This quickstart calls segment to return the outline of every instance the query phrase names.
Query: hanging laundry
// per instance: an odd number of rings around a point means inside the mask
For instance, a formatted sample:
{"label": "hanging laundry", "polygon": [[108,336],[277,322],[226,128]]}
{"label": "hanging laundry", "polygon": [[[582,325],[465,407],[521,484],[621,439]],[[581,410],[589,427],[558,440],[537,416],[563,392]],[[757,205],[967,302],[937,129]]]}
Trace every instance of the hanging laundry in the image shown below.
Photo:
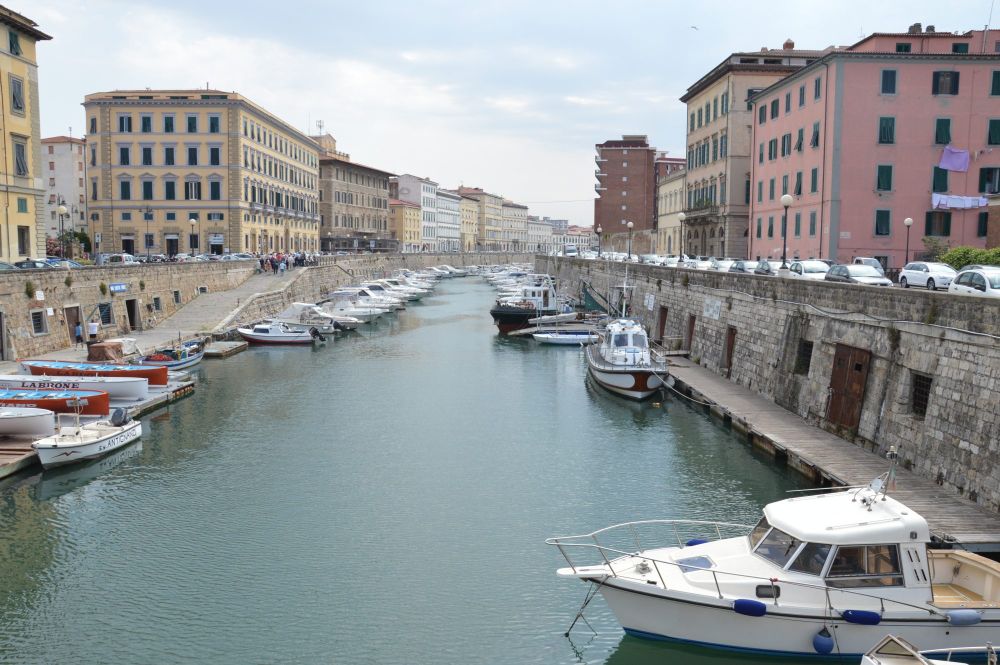
{"label": "hanging laundry", "polygon": [[966,150],[962,150],[954,148],[949,145],[944,147],[939,164],[939,168],[951,171],[966,172],[968,171],[970,160],[969,152]]}
{"label": "hanging laundry", "polygon": [[987,207],[988,201],[985,197],[977,196],[962,196],[937,193],[932,193],[932,209],[965,209]]}

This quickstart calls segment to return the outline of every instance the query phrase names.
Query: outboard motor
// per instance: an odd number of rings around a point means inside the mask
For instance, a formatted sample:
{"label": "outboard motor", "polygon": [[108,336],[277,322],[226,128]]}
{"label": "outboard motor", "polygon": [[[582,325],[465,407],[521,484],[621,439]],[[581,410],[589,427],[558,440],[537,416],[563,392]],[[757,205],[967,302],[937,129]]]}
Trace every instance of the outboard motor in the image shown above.
{"label": "outboard motor", "polygon": [[112,412],[110,419],[111,424],[117,427],[123,426],[129,421],[129,417],[125,408],[115,408]]}
{"label": "outboard motor", "polygon": [[321,342],[325,342],[326,338],[319,332],[317,328],[311,327],[309,331],[313,339]]}

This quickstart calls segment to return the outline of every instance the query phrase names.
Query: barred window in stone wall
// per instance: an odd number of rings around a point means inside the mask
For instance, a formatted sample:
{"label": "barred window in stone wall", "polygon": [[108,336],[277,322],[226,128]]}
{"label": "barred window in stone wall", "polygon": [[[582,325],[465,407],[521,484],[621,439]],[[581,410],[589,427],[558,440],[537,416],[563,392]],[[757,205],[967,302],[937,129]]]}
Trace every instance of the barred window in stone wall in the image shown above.
{"label": "barred window in stone wall", "polygon": [[926,415],[932,384],[932,377],[912,372],[911,405],[912,411],[915,416],[922,418]]}
{"label": "barred window in stone wall", "polygon": [[794,370],[794,374],[804,375],[808,375],[811,363],[811,358],[813,350],[813,342],[804,339],[800,339],[798,345]]}

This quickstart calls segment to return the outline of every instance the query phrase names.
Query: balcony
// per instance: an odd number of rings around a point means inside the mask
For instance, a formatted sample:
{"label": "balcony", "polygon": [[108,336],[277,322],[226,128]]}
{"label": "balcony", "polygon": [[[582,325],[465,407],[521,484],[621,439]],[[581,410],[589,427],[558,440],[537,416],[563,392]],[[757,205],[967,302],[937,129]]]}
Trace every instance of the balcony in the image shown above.
{"label": "balcony", "polygon": [[595,192],[599,193],[603,191],[606,191],[607,189],[606,187],[602,187],[599,183],[595,185]]}
{"label": "balcony", "polygon": [[706,200],[696,200],[691,207],[684,210],[686,218],[684,223],[689,223],[699,221],[718,216],[720,209],[719,205]]}

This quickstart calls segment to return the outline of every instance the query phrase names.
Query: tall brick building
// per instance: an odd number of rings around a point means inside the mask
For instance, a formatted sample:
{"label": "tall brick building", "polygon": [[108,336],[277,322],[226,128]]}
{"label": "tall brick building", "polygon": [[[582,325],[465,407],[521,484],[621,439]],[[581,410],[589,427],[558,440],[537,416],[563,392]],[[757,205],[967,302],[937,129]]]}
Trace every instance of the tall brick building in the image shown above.
{"label": "tall brick building", "polygon": [[654,162],[657,150],[649,145],[646,135],[623,135],[620,140],[609,140],[596,145],[596,177],[598,182],[595,188],[598,195],[594,208],[594,229],[601,227],[605,245],[617,251],[625,251],[628,236],[626,226],[629,221],[633,223],[632,253],[648,253],[652,251],[655,241],[656,215],[655,203],[656,191]]}

